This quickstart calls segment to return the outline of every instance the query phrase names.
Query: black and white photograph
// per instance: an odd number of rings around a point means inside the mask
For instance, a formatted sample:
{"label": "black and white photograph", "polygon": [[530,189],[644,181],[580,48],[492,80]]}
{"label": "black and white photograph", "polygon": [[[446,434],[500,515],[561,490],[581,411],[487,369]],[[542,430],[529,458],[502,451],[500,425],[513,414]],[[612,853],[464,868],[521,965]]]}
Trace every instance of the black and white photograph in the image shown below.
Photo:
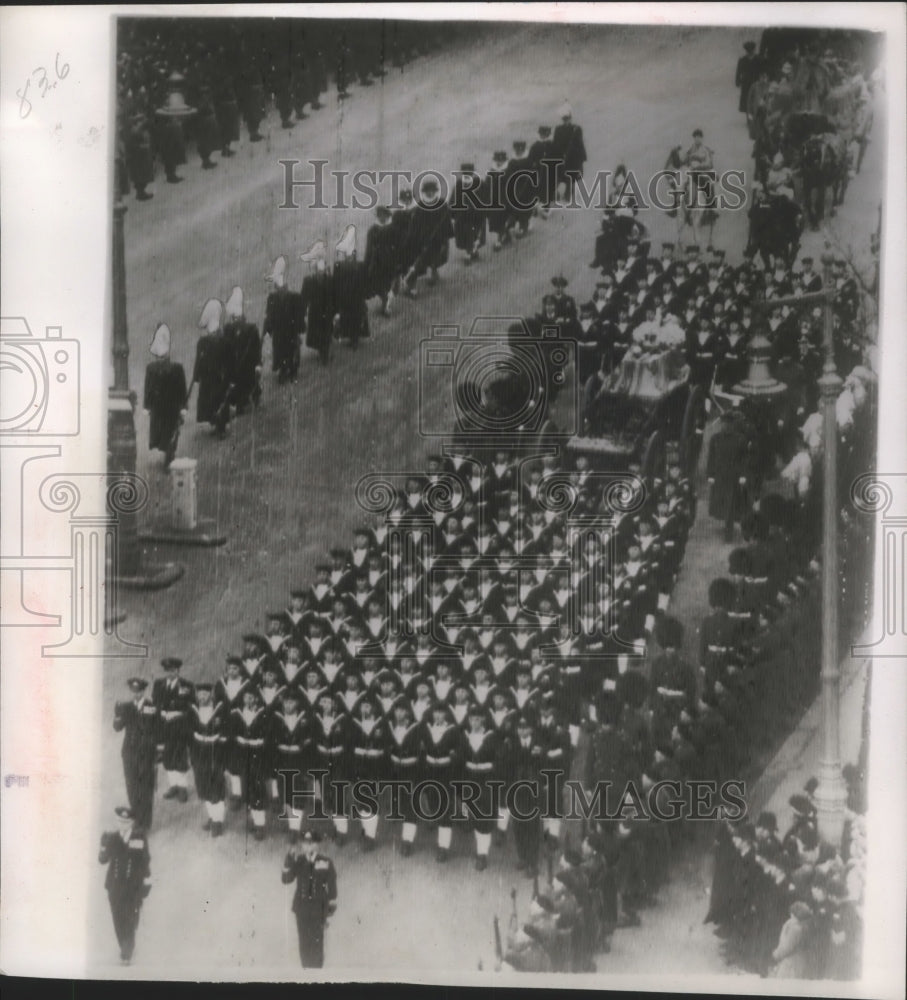
{"label": "black and white photograph", "polygon": [[3,56],[4,217],[0,457],[3,461],[3,969],[20,975],[221,982],[385,982],[880,997],[903,997],[907,468],[904,464],[904,6],[896,5],[374,4],[102,8],[37,12],[31,37],[26,8],[10,11]]}

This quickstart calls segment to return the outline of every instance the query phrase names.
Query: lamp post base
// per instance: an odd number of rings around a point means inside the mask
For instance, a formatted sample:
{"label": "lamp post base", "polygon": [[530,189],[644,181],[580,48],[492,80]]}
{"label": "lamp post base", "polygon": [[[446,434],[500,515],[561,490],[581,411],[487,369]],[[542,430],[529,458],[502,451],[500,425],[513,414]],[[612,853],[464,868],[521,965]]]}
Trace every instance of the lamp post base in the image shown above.
{"label": "lamp post base", "polygon": [[105,631],[110,632],[114,631],[116,626],[126,621],[128,616],[127,616],[126,612],[119,611],[105,615],[104,622],[104,627]]}
{"label": "lamp post base", "polygon": [[119,574],[113,577],[113,581],[116,586],[131,590],[159,590],[170,586],[181,578],[186,570],[180,563],[153,563],[143,561],[139,573],[135,575]]}
{"label": "lamp post base", "polygon": [[840,849],[844,829],[847,798],[847,790],[839,762],[821,761],[819,767],[819,782],[814,795],[817,814],[818,831],[822,840]]}
{"label": "lamp post base", "polygon": [[139,541],[173,545],[214,547],[225,544],[228,536],[218,533],[216,523],[212,520],[200,519],[196,527],[192,529],[178,529],[164,524],[158,525],[153,524],[146,529],[139,532]]}

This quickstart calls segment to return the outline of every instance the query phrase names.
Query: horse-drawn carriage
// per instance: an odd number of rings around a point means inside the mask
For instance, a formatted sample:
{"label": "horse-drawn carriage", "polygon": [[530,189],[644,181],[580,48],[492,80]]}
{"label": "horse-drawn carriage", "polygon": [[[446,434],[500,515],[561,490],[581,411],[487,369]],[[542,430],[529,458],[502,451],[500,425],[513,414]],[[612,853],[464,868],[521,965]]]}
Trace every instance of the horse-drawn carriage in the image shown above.
{"label": "horse-drawn carriage", "polygon": [[690,382],[690,374],[681,349],[671,346],[658,352],[638,354],[629,352],[587,403],[581,434],[570,437],[566,446],[571,454],[588,456],[590,468],[605,471],[628,471],[636,465],[640,475],[649,480],[663,475],[669,454],[674,453],[687,474],[694,472],[699,453],[706,416],[706,394],[703,387]]}
{"label": "horse-drawn carriage", "polygon": [[780,72],[780,78],[773,83],[757,85],[751,94],[753,106],[749,119],[756,163],[756,178],[771,190],[771,169],[779,153],[794,175],[794,192],[805,213],[807,223],[815,229],[824,219],[827,193],[831,194],[831,214],[843,202],[850,174],[862,161],[872,123],[871,95],[863,78],[839,60],[840,44],[834,49],[830,44],[822,56],[816,35],[801,31],[788,34],[776,31],[768,45],[763,37],[764,66],[774,75]]}

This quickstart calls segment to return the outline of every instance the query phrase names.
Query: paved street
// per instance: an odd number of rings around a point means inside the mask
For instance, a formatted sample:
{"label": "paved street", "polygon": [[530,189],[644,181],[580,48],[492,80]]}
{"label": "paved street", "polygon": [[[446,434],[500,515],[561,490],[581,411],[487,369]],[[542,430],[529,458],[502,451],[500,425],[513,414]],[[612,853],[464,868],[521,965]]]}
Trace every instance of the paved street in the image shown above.
{"label": "paved street", "polygon": [[[126,229],[131,382],[140,391],[154,325],[166,320],[175,335],[173,355],[191,374],[200,308],[210,295],[225,299],[234,283],[244,286],[247,316],[260,324],[268,287],[262,279],[275,255],[286,254],[292,288],[303,278],[297,256],[319,237],[333,245],[349,221],[358,225],[360,254],[371,217],[349,211],[280,211],[283,157],[329,159],[330,167],[453,170],[466,158],[483,170],[493,150],[533,136],[539,123],[554,123],[558,105],[569,96],[589,154],[586,173],[624,163],[643,177],[662,168],[668,151],[701,126],[719,169],[750,169],[750,145],[733,86],[734,68],[746,31],[614,29],[593,35],[577,26],[559,34],[530,27],[418,61],[338,106],[332,91],[325,108],[287,133],[271,114],[267,142],[240,144],[237,156],[209,172],[190,162],[182,185],[157,184],[153,202],[129,202]],[[199,459],[199,513],[215,520],[229,542],[219,549],[162,549],[152,555],[185,563],[185,578],[165,592],[124,594],[124,637],[150,646],[149,662],[108,661],[102,693],[107,721],[129,675],[155,676],[162,656],[180,655],[188,679],[214,678],[246,629],[261,625],[264,609],[284,606],[289,587],[311,581],[314,565],[362,519],[352,490],[364,472],[419,470],[431,445],[418,434],[420,342],[435,323],[469,325],[475,316],[535,313],[554,273],[563,271],[578,302],[590,298],[594,272],[588,268],[599,212],[555,211],[528,239],[467,269],[453,254],[439,285],[414,302],[398,301],[391,319],[371,315],[372,337],[355,355],[339,345],[327,370],[306,354],[297,386],[278,387],[266,369],[264,408],[234,422],[224,443],[194,423],[194,398],[178,453]],[[112,927],[91,940],[90,974],[142,977],[145,962],[157,975],[266,978],[299,976],[295,925],[279,874],[286,836],[274,826],[264,844],[255,842],[229,813],[227,834],[215,842],[202,832],[203,810],[193,794],[187,806],[157,799],[151,841],[154,888],[143,909],[134,966],[118,965]],[[512,886],[524,919],[532,887],[514,868],[514,853],[493,846],[489,871],[476,875],[466,834],[454,834],[455,859],[440,869],[427,837],[415,858],[400,858],[397,829],[373,855],[361,855],[355,839],[342,850],[329,848],[338,867],[340,901],[327,935],[326,963],[334,973],[348,966],[390,976],[395,968],[415,976],[493,968],[492,916],[507,926]],[[643,927],[616,932],[611,954],[599,958],[599,977],[657,970],[661,975],[728,971],[711,931],[702,925],[711,878],[709,833],[705,830],[677,861],[657,907],[643,911]],[[701,505],[671,610],[686,623],[689,649],[706,606],[707,583],[725,568],[728,548]],[[873,143],[837,223],[842,231],[874,228],[882,143]],[[103,769],[98,781],[99,833],[124,795],[118,736],[108,729],[102,744]],[[139,417],[139,470],[150,482],[155,506],[166,506],[168,485],[158,454],[148,457],[146,421]],[[714,237],[736,264],[746,239],[745,213],[725,214]],[[422,426],[452,427],[449,397],[422,400]],[[99,878],[89,921],[102,931],[111,924]],[[646,217],[656,247],[676,234],[672,219]]]}

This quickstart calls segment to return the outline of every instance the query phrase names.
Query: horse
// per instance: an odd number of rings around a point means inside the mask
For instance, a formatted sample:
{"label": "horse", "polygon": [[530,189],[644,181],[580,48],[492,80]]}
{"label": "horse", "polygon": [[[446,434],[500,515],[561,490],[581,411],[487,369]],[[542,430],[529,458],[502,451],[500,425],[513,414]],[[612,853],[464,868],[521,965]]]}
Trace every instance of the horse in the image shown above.
{"label": "horse", "polygon": [[831,188],[832,200],[830,215],[835,215],[835,208],[843,202],[849,176],[849,158],[844,137],[833,133],[810,136],[803,144],[797,164],[802,183],[804,208],[809,225],[815,230],[825,217],[826,189]]}
{"label": "horse", "polygon": [[[677,245],[687,241],[700,245],[712,245],[714,226],[718,217],[715,182],[716,176],[713,170],[693,170],[683,164],[682,147],[676,146],[669,153],[664,170],[670,173],[675,195],[674,206],[667,213],[677,219]],[[688,229],[690,233],[690,240],[684,240]]]}

